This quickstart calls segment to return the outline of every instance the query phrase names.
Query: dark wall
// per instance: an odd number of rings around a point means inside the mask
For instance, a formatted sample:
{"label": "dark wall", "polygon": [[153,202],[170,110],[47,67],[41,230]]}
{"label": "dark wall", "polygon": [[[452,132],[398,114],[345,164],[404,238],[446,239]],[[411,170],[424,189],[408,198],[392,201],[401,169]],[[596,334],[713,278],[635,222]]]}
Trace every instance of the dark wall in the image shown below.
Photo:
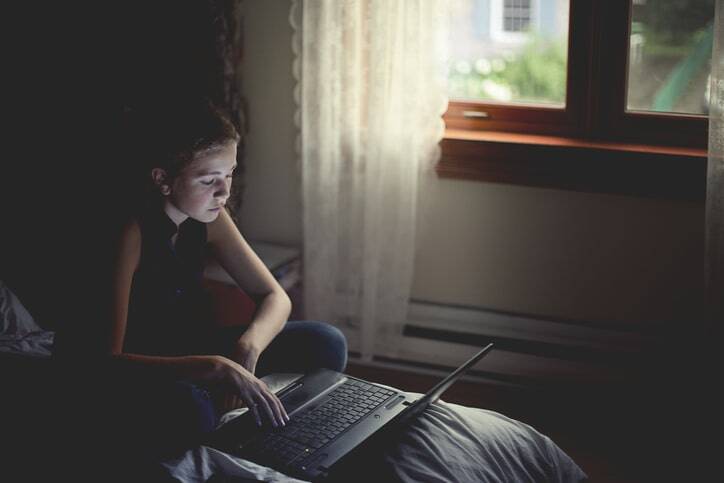
{"label": "dark wall", "polygon": [[[207,1],[141,1],[113,2],[10,2],[2,7],[3,23],[0,62],[2,73],[0,112],[2,119],[2,150],[0,154],[0,279],[8,283],[40,324],[57,331],[57,337],[72,342],[65,347],[92,347],[101,329],[113,237],[128,189],[123,182],[121,119],[125,106],[165,98],[182,98],[220,89],[214,72],[213,39]],[[74,481],[117,481],[144,480],[137,474],[119,477],[94,456],[84,458],[82,467],[77,466],[73,445],[52,436],[72,432],[85,450],[99,446],[84,437],[95,434],[82,421],[96,422],[88,405],[59,405],[57,397],[74,393],[79,386],[32,360],[15,360],[6,355],[0,360],[6,389],[3,393],[0,425],[1,481],[22,474],[25,481],[62,481],[65,470]],[[46,463],[38,466],[38,456]]]}
{"label": "dark wall", "polygon": [[118,62],[122,71],[123,93],[129,105],[146,102],[157,102],[161,97],[177,100],[200,96],[212,96],[218,100],[221,80],[218,74],[220,60],[217,54],[217,46],[215,18],[221,13],[208,1],[176,2],[163,1],[159,2],[146,2],[138,6],[122,3],[123,28],[122,55]]}
{"label": "dark wall", "polygon": [[100,306],[103,277],[107,276],[111,244],[127,196],[133,196],[125,182],[122,121],[125,109],[162,101],[177,102],[204,96],[226,103],[235,96],[223,71],[219,34],[224,21],[218,17],[238,2],[213,2],[204,0],[183,2],[164,0],[151,2],[77,3],[55,2],[51,4],[4,7],[3,16],[13,28],[6,33],[3,70],[6,75],[2,103],[5,148],[0,160],[0,277],[9,283],[40,322],[53,327],[72,319],[98,317],[89,306]]}

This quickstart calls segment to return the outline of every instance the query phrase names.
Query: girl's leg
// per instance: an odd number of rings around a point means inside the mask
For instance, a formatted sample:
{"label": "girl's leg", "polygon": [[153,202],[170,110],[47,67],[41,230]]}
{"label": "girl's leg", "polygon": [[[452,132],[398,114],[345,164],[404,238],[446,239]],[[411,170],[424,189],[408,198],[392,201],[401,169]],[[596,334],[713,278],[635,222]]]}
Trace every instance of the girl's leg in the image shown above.
{"label": "girl's leg", "polygon": [[289,373],[307,373],[319,368],[325,368],[341,372],[345,369],[347,361],[347,345],[346,338],[340,330],[327,323],[315,321],[289,321],[282,330],[262,354],[257,365],[256,375],[260,377],[268,374],[284,372]]}
{"label": "girl's leg", "polygon": [[133,380],[117,380],[115,387],[101,394],[100,405],[106,411],[113,430],[108,433],[111,445],[122,442],[125,449],[124,454],[132,454],[140,460],[149,462],[178,457],[186,450],[196,447],[217,425],[217,415],[207,390],[187,381],[174,381],[165,379],[144,378]]}
{"label": "girl's leg", "polygon": [[216,425],[216,416],[206,390],[188,382],[170,380],[141,373],[110,368],[100,363],[93,366],[58,368],[56,380],[48,389],[55,395],[51,408],[50,443],[53,454],[57,454],[58,470],[52,465],[54,473],[62,474],[66,472],[73,475],[71,481],[78,481],[79,475],[94,474],[91,468],[100,468],[99,477],[86,481],[175,481],[168,477],[160,461],[179,457],[187,450],[198,446]]}
{"label": "girl's leg", "polygon": [[[255,372],[258,377],[277,372],[298,373],[307,373],[319,368],[326,368],[340,372],[344,371],[347,361],[347,345],[346,338],[340,330],[328,323],[316,321],[288,321],[282,330],[274,339],[261,355]],[[198,353],[214,353],[229,356],[235,343],[248,327],[244,325],[214,330],[205,340],[203,350]]]}
{"label": "girl's leg", "polygon": [[186,450],[198,446],[215,427],[218,421],[217,415],[209,393],[206,389],[186,381],[174,381],[160,384],[156,389],[149,389],[150,394],[154,399],[149,405],[147,414],[140,418],[146,427],[150,436],[145,446],[149,456],[166,458],[178,456]]}

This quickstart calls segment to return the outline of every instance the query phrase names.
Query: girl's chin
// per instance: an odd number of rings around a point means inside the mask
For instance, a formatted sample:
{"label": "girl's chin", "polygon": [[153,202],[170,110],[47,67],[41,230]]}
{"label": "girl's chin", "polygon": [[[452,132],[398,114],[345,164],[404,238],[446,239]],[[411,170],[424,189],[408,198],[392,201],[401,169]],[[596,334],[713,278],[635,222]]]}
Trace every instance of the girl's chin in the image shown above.
{"label": "girl's chin", "polygon": [[198,214],[194,216],[189,216],[198,222],[205,223],[209,223],[215,220],[219,215],[219,211],[213,211],[209,210],[202,214]]}
{"label": "girl's chin", "polygon": [[209,210],[207,213],[207,222],[209,222],[213,221],[218,217],[220,213],[220,209],[216,209],[218,210]]}

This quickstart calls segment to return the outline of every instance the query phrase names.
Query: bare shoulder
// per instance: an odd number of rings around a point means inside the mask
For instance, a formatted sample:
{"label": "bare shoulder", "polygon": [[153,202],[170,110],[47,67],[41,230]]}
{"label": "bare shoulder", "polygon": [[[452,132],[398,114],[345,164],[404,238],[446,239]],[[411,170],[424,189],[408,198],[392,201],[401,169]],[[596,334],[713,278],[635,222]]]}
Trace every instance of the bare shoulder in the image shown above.
{"label": "bare shoulder", "polygon": [[129,218],[120,225],[117,235],[116,242],[116,254],[118,261],[125,265],[129,265],[135,270],[138,266],[140,261],[142,238],[142,233],[138,221],[134,218]]}
{"label": "bare shoulder", "polygon": [[129,245],[133,246],[136,245],[140,246],[142,236],[140,226],[136,218],[129,217],[121,224],[118,236],[118,241],[123,245]]}

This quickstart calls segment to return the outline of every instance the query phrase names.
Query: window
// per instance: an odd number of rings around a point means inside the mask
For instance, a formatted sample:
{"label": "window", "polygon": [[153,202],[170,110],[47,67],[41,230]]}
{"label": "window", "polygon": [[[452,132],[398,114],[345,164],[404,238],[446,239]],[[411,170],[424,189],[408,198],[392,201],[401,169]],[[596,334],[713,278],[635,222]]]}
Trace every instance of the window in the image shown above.
{"label": "window", "polygon": [[[460,101],[484,101],[501,103],[536,104],[564,108],[566,93],[567,49],[568,39],[568,9],[567,4],[558,9],[541,9],[540,14],[532,18],[532,7],[535,0],[458,0],[453,2],[454,27],[450,43],[449,94],[452,99]],[[476,116],[472,111],[468,115]]]}
{"label": "window", "polygon": [[507,32],[525,32],[529,30],[531,19],[531,0],[504,0],[503,21],[503,30]]}
{"label": "window", "polygon": [[599,41],[599,69],[605,69],[609,74],[599,77],[614,87],[608,90],[600,84],[590,95],[600,97],[599,126],[593,126],[591,134],[607,139],[663,145],[687,146],[705,149],[707,145],[708,105],[707,93],[713,40],[714,0],[628,0],[601,10],[601,19],[612,26],[602,30],[602,36],[611,37],[611,52],[606,55],[607,44]]}
{"label": "window", "polygon": [[[697,172],[691,171],[692,180],[700,174],[707,141],[707,88],[710,70],[714,0],[451,0],[453,25],[450,40],[449,91],[450,103],[445,118],[449,139],[497,143],[486,147],[486,154],[500,162],[512,152],[523,158],[527,148],[521,145],[557,147],[606,151],[646,152],[650,164],[657,157],[669,155],[696,159]],[[442,151],[459,159],[462,150],[469,159],[475,149],[470,147],[451,149],[448,141]],[[600,155],[601,164],[607,156]],[[464,169],[474,169],[470,163]]]}
{"label": "window", "polygon": [[638,0],[632,4],[629,38],[628,78],[626,97],[626,111],[631,112],[660,112],[693,115],[705,115],[708,111],[708,86],[711,69],[710,64],[713,40],[713,5],[706,1],[688,2],[657,1],[653,0],[646,1]]}

